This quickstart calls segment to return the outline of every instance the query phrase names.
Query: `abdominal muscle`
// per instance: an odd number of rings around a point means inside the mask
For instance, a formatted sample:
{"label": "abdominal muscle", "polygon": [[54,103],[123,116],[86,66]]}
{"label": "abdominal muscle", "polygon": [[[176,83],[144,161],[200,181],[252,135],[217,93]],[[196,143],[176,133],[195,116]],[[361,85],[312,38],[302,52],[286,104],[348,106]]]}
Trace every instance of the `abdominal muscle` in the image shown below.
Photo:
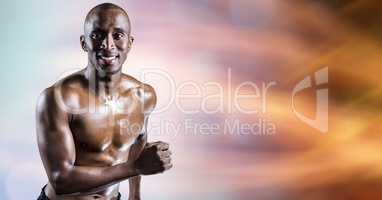
{"label": "abdominal muscle", "polygon": [[50,183],[48,183],[44,191],[47,196],[48,196],[49,200],[117,200],[119,188],[119,184],[117,184],[110,186],[103,190],[93,194],[81,195],[56,195],[53,188]]}
{"label": "abdominal muscle", "polygon": [[[116,148],[111,146],[104,150],[105,151],[101,153],[89,152],[86,153],[81,150],[83,152],[77,152],[75,165],[78,166],[106,167],[116,165],[127,161],[130,148],[123,150],[125,151],[120,151]],[[50,200],[116,200],[118,196],[119,190],[119,183],[113,184],[115,185],[105,186],[100,189],[92,191],[91,190],[78,194],[56,195],[54,189],[50,183],[48,183],[44,190],[46,194]]]}

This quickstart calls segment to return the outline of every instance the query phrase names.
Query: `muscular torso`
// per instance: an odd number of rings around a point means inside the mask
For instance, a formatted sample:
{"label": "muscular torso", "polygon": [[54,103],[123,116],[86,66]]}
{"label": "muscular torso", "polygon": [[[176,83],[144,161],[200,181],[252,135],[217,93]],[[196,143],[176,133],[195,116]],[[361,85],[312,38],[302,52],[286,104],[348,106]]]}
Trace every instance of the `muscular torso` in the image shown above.
{"label": "muscular torso", "polygon": [[[137,155],[129,153],[132,146],[141,133],[145,123],[144,110],[141,96],[143,92],[138,82],[130,77],[123,75],[120,86],[112,92],[111,96],[101,92],[97,94],[89,89],[89,84],[82,71],[71,76],[62,82],[58,94],[62,100],[61,105],[64,105],[68,113],[68,121],[75,145],[75,165],[82,166],[112,166],[126,161],[130,159],[136,159]],[[69,196],[57,196],[49,183],[45,190],[50,199],[55,200],[69,200],[77,199],[81,200],[90,199],[114,199],[118,194],[118,184],[108,186],[96,191],[90,191],[84,194]]]}

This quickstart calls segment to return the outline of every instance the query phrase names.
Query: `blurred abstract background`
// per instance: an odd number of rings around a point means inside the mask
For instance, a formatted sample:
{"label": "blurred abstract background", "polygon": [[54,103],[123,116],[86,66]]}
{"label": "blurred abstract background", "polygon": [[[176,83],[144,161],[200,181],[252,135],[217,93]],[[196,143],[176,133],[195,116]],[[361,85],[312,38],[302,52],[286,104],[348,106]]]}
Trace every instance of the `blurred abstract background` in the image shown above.
{"label": "blurred abstract background", "polygon": [[[208,82],[216,82],[224,87],[224,99],[231,98],[229,90],[246,81],[251,81],[259,85],[273,81],[278,83],[267,92],[267,112],[258,114],[231,113],[227,112],[185,114],[172,104],[165,111],[154,113],[150,120],[151,124],[160,124],[164,119],[179,124],[191,119],[196,123],[222,123],[227,119],[236,119],[248,123],[255,123],[261,118],[276,124],[275,134],[246,134],[242,132],[202,134],[181,129],[160,130],[152,128],[149,133],[149,141],[161,140],[169,142],[174,153],[174,168],[164,174],[143,177],[143,199],[150,199],[267,200],[382,199],[382,134],[382,78],[382,2],[375,0],[181,0],[173,1],[123,0],[111,1],[125,8],[130,15],[135,43],[123,70],[139,79],[146,68],[159,69],[166,72],[177,86],[186,81],[192,81],[201,85]],[[102,1],[52,1],[44,0],[24,1],[2,1],[0,9],[1,30],[0,34],[2,70],[0,74],[2,115],[0,119],[0,199],[8,200],[35,199],[47,180],[38,152],[35,135],[35,103],[40,92],[64,75],[86,66],[86,54],[81,51],[79,43],[84,18],[88,10]],[[290,101],[293,87],[303,78],[312,74],[323,67],[329,67],[329,131],[324,134],[302,122],[293,113]],[[296,110],[313,118],[316,113],[315,89],[302,91],[296,98]],[[144,80],[155,88],[159,99],[158,106],[167,105],[174,94],[169,88],[169,83],[159,77],[151,76]],[[246,106],[261,108],[259,101],[244,101]],[[127,197],[128,185],[126,181],[121,184],[122,193]],[[187,106],[197,106],[201,103],[196,100],[187,102]],[[228,81],[228,71],[232,79]],[[224,100],[224,109],[228,106]]]}

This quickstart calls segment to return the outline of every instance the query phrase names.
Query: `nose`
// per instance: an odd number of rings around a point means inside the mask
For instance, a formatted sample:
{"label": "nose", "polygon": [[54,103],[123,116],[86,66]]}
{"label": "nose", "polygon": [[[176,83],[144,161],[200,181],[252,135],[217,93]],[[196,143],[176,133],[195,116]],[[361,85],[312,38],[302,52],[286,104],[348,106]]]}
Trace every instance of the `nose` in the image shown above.
{"label": "nose", "polygon": [[102,42],[101,47],[102,49],[111,50],[115,48],[115,45],[114,40],[112,36],[113,35],[108,35],[107,38],[106,36]]}

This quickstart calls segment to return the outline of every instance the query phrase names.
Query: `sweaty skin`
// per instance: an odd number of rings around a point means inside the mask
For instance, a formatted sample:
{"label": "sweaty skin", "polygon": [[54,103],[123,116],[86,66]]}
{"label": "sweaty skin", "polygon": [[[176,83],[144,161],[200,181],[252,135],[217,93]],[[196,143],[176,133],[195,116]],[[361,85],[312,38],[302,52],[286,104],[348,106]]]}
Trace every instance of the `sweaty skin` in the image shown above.
{"label": "sweaty skin", "polygon": [[111,200],[117,198],[119,190],[119,182],[128,179],[130,184],[129,200],[140,200],[140,175],[148,175],[160,173],[172,167],[170,155],[169,144],[162,142],[147,143],[147,125],[149,115],[156,105],[156,95],[154,89],[150,85],[142,83],[134,78],[121,72],[122,65],[125,61],[134,39],[130,35],[130,22],[125,10],[113,4],[105,3],[94,7],[87,15],[84,27],[84,35],[80,38],[82,49],[88,53],[88,64],[86,68],[62,79],[42,92],[37,103],[36,116],[38,145],[43,163],[49,179],[45,192],[50,200],[88,200],[93,199]]}

